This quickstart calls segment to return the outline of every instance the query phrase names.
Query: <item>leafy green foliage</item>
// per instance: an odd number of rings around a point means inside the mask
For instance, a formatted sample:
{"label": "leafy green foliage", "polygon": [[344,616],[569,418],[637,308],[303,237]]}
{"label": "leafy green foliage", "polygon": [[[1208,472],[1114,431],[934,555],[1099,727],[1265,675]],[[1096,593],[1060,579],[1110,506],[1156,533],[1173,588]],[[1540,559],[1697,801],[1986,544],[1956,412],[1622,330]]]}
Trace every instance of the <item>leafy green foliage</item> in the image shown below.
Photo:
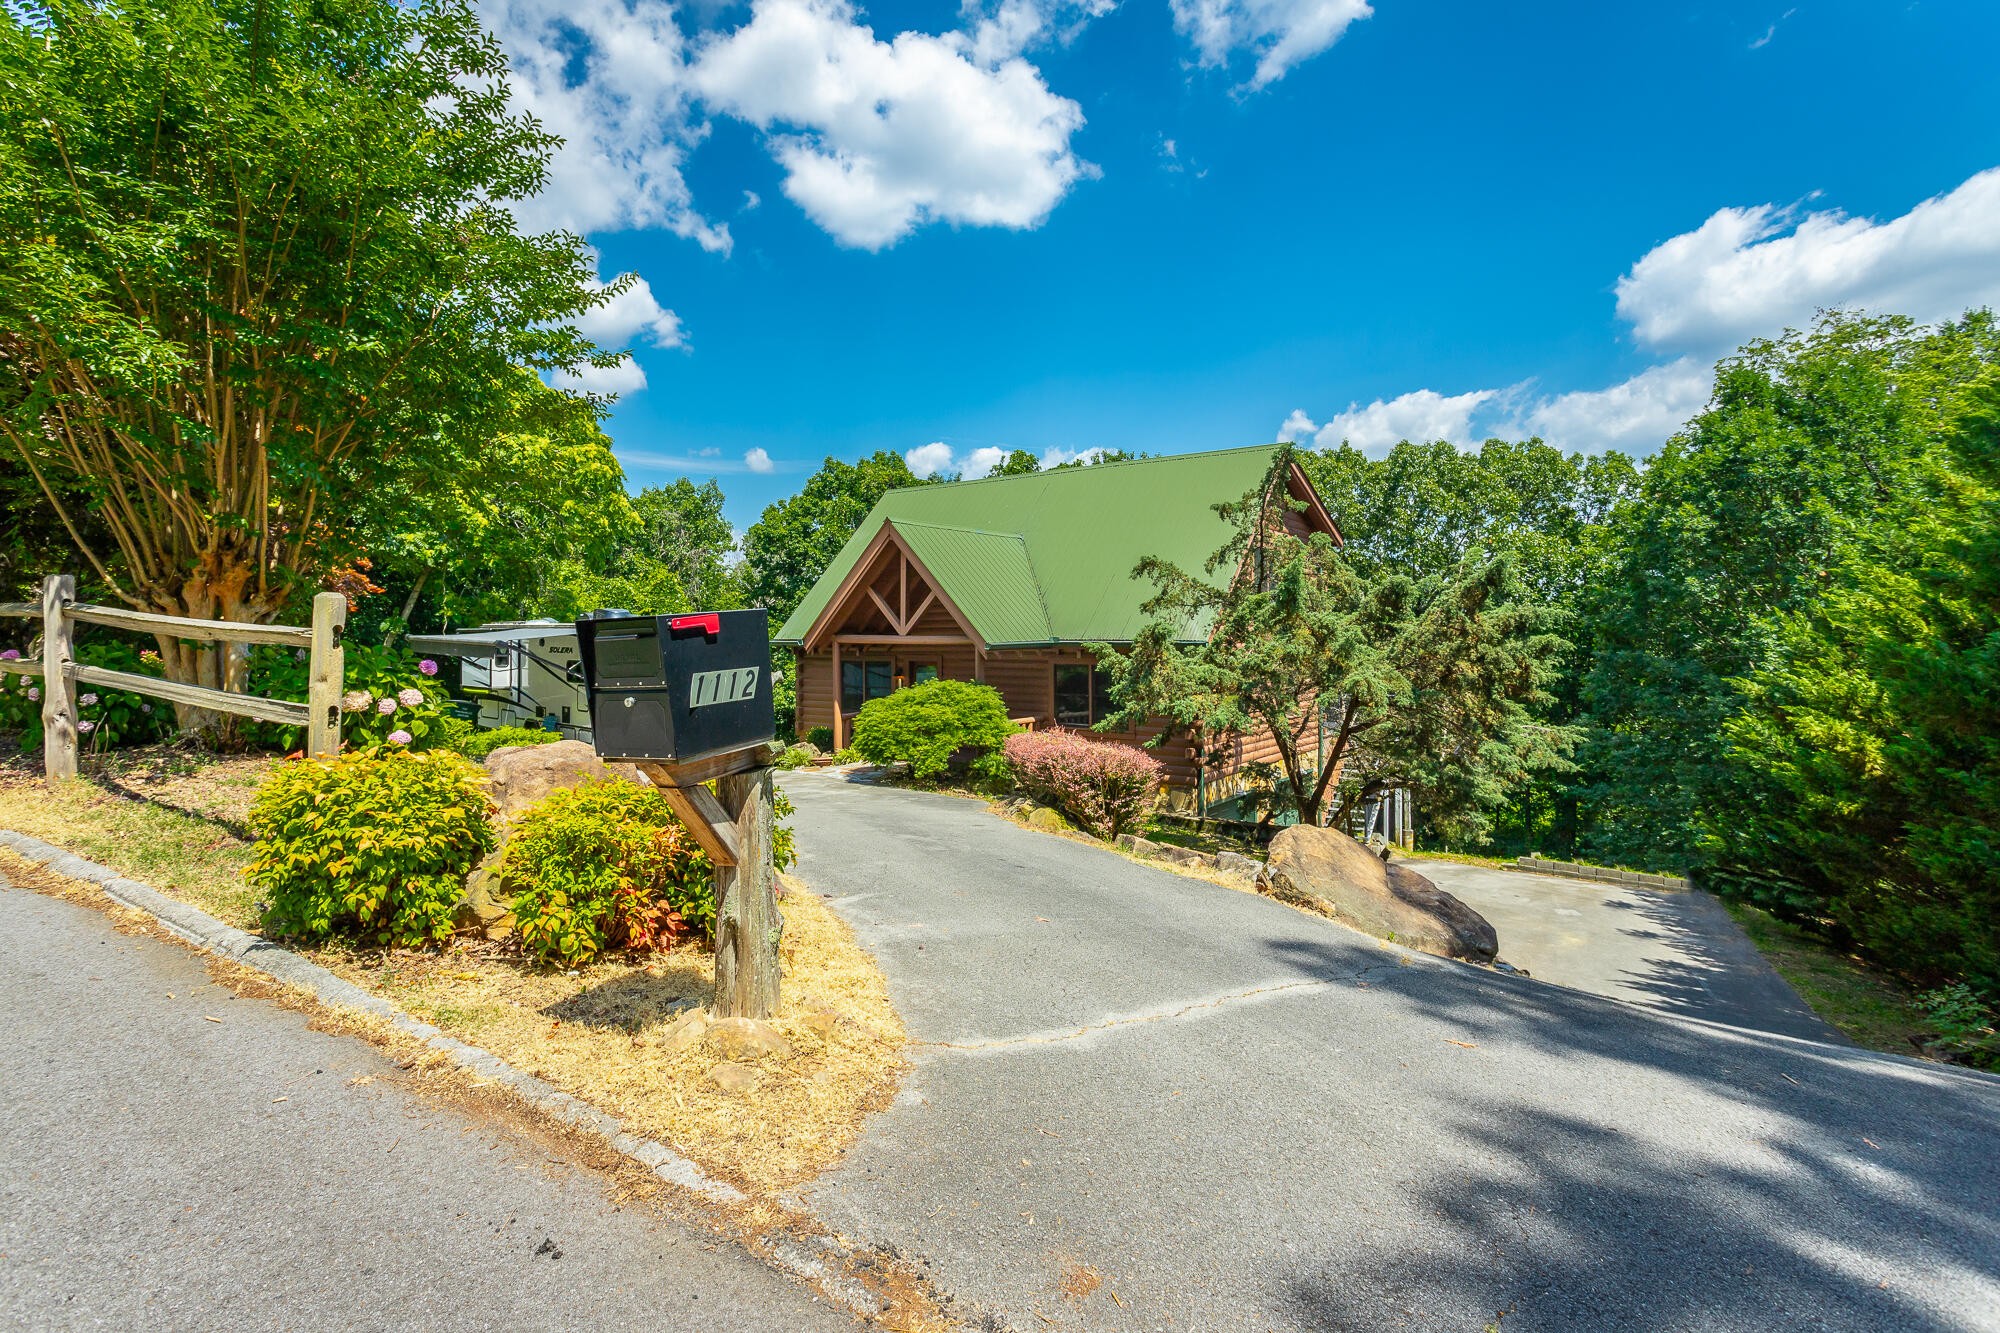
{"label": "leafy green foliage", "polygon": [[833,742],[832,727],[823,725],[810,728],[804,738],[806,742],[814,746],[824,753],[832,751]]}
{"label": "leafy green foliage", "polygon": [[[1460,842],[1481,840],[1510,787],[1532,772],[1563,769],[1575,731],[1539,716],[1566,642],[1550,632],[1553,614],[1524,596],[1513,556],[1473,553],[1448,572],[1415,579],[1392,573],[1364,580],[1324,534],[1296,537],[1281,523],[1288,450],[1281,452],[1263,486],[1217,508],[1234,532],[1198,575],[1157,559],[1143,560],[1134,573],[1159,589],[1146,608],[1151,619],[1127,652],[1102,643],[1090,645],[1110,679],[1114,713],[1098,730],[1134,727],[1149,717],[1164,716],[1178,733],[1268,735],[1279,753],[1284,790],[1294,795],[1302,822],[1316,822],[1329,792],[1339,790],[1341,815],[1379,790],[1412,787],[1433,835]],[[1189,642],[1188,626],[1206,626],[1207,638]],[[1334,786],[1351,763],[1354,782]],[[1323,720],[1325,761],[1317,754]]]}
{"label": "leafy green foliage", "polygon": [[2000,333],[1989,314],[1931,329],[1907,320],[1828,314],[1810,331],[1750,344],[1719,367],[1713,403],[1650,464],[1635,501],[1620,508],[1612,523],[1615,551],[1582,609],[1596,641],[1584,697],[1593,727],[1582,758],[1591,779],[1582,792],[1593,813],[1585,848],[1601,860],[1680,869],[1699,863],[1705,816],[1741,811],[1753,800],[1727,756],[1730,723],[1743,706],[1732,679],[1755,675],[1781,654],[1781,618],[1806,612],[1828,592],[1830,575],[1857,533],[1890,525],[1898,504],[1921,504],[1935,489],[1933,461],[1973,381],[2000,353]]}
{"label": "leafy green foliage", "polygon": [[417,754],[398,746],[378,746],[326,760],[296,760],[276,767],[254,800],[249,823],[257,839],[255,858],[246,872],[249,882],[268,897],[263,926],[275,936],[315,940],[341,934],[371,944],[418,948],[448,938],[466,874],[496,845],[480,770],[445,750]]}
{"label": "leafy green foliage", "polygon": [[[555,791],[516,821],[499,868],[524,950],[546,963],[571,966],[589,963],[611,948],[638,952],[667,946],[686,931],[713,936],[716,910],[712,867],[655,789],[616,779]],[[782,871],[796,862],[792,831],[782,822],[794,809],[780,792],[774,800],[774,864]]]}
{"label": "leafy green foliage", "polygon": [[852,749],[873,764],[909,763],[914,777],[927,780],[945,772],[954,754],[963,749],[994,750],[1016,731],[1000,693],[988,686],[961,681],[940,679],[909,687],[864,703],[855,719]]}
{"label": "leafy green foliage", "polygon": [[[522,235],[505,203],[541,189],[554,139],[529,117],[509,112],[505,57],[464,0],[357,0],[332,6],[315,0],[31,0],[0,12],[0,346],[0,440],[43,479],[43,499],[68,519],[92,512],[122,516],[108,531],[70,524],[96,577],[133,605],[196,616],[262,621],[364,547],[421,487],[449,486],[516,417],[521,374],[617,363],[577,332],[575,321],[629,287],[629,278],[598,287],[592,253],[574,234]],[[169,678],[240,688],[236,655],[162,643]],[[570,416],[590,420],[603,404],[566,393],[548,400]]]}
{"label": "leafy green foliage", "polygon": [[551,743],[562,739],[561,734],[534,727],[504,726],[474,732],[457,745],[459,752],[475,762],[482,762],[495,750],[515,746],[531,746]]}
{"label": "leafy green foliage", "polygon": [[2000,1014],[1993,1005],[1966,984],[1957,983],[1927,992],[1917,997],[1935,1033],[1926,1048],[1935,1055],[1985,1069],[2000,1069]]}
{"label": "leafy green foliage", "polygon": [[638,952],[667,946],[687,930],[713,934],[715,908],[711,866],[656,790],[617,778],[556,791],[522,815],[512,828],[500,869],[523,950],[544,963],[573,966],[590,963],[612,948]]}
{"label": "leafy green foliage", "polygon": [[1962,398],[1967,410],[1947,449],[1911,469],[1899,497],[1846,535],[1811,602],[1771,622],[1766,655],[1736,685],[1737,712],[1724,723],[1729,779],[1746,795],[1743,804],[1706,819],[1703,850],[1711,862],[1708,882],[1785,917],[1817,924],[1919,982],[1964,981],[1989,1000],[2000,996],[2000,370]]}
{"label": "leafy green foliage", "polygon": [[810,767],[815,756],[812,751],[803,746],[795,745],[784,750],[773,762],[773,767],[787,771]]}
{"label": "leafy green foliage", "polygon": [[[175,731],[172,706],[136,693],[99,686],[79,686],[76,713],[80,744],[85,750],[98,751],[163,740]],[[40,747],[43,737],[42,713],[44,682],[40,678],[0,675],[0,732],[15,732],[23,751]],[[130,673],[160,677],[159,655],[114,639],[82,642],[75,650],[78,662]]]}

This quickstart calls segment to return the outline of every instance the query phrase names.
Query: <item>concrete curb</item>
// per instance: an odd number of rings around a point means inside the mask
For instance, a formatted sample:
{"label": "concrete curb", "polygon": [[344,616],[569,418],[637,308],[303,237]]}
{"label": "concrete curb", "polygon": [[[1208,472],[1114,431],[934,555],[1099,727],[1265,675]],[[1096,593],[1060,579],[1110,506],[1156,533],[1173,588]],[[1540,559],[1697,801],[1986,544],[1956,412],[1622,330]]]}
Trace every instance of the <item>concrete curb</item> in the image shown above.
{"label": "concrete curb", "polygon": [[0,829],[0,844],[60,876],[94,884],[119,903],[144,913],[196,947],[226,956],[282,982],[309,990],[323,1003],[373,1015],[446,1055],[463,1068],[511,1088],[532,1105],[571,1126],[599,1135],[614,1149],[641,1164],[664,1182],[690,1191],[715,1204],[737,1204],[748,1198],[742,1191],[705,1173],[699,1166],[660,1143],[628,1134],[619,1120],[478,1048],[455,1039],[284,948],[230,926],[145,884],[35,838]]}
{"label": "concrete curb", "polygon": [[1691,888],[1690,881],[1682,877],[1626,871],[1578,863],[1523,856],[1512,863],[1502,863],[1500,868],[1525,872],[1635,887],[1680,891]]}

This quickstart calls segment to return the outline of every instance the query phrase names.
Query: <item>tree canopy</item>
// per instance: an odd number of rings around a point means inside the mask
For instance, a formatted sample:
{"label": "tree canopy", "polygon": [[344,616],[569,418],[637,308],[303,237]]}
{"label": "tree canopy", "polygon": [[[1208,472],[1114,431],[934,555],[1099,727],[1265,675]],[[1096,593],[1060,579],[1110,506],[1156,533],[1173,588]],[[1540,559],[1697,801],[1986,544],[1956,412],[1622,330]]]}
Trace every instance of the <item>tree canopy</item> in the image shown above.
{"label": "tree canopy", "polygon": [[[1573,732],[1537,717],[1565,642],[1550,633],[1547,609],[1524,599],[1513,557],[1473,551],[1445,573],[1417,579],[1399,573],[1365,579],[1323,532],[1297,537],[1279,520],[1288,500],[1280,483],[1293,453],[1285,448],[1261,488],[1216,508],[1233,532],[1199,573],[1148,558],[1133,573],[1158,589],[1147,605],[1150,620],[1129,649],[1091,644],[1111,680],[1110,697],[1117,710],[1099,729],[1132,728],[1148,717],[1164,717],[1182,731],[1214,736],[1235,733],[1269,737],[1278,754],[1284,792],[1303,822],[1316,823],[1330,795],[1337,799],[1336,821],[1356,803],[1388,788],[1412,787],[1431,827],[1444,836],[1477,841],[1511,785],[1532,771],[1564,767]],[[1205,626],[1208,634],[1199,644],[1184,641],[1187,625]]]}
{"label": "tree canopy", "polygon": [[[360,0],[331,6],[312,0],[29,0],[0,14],[0,430],[105,587],[133,605],[176,614],[257,621],[273,617],[298,587],[360,553],[387,502],[466,485],[484,450],[519,414],[518,374],[616,363],[577,332],[574,320],[621,289],[596,285],[592,255],[573,234],[524,235],[504,205],[541,187],[553,139],[530,119],[508,113],[504,57],[464,0]],[[162,643],[171,675],[226,685],[234,657]],[[587,423],[599,404],[562,394],[544,412]]]}

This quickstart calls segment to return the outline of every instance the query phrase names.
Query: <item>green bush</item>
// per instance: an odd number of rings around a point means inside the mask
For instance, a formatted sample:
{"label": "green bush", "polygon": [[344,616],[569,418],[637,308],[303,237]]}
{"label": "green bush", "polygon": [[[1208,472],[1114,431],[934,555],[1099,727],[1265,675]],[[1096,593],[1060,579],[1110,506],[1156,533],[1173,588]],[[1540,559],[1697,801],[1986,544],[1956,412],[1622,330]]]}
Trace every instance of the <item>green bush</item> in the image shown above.
{"label": "green bush", "polygon": [[[521,816],[509,838],[499,873],[524,951],[546,963],[577,967],[612,949],[641,952],[666,946],[686,932],[712,938],[716,911],[712,864],[693,842],[658,791],[616,778],[556,791]],[[774,861],[782,871],[796,862],[792,830],[780,822],[773,827]],[[779,822],[794,813],[792,805],[778,792],[773,808]]]}
{"label": "green bush", "polygon": [[458,751],[476,762],[482,762],[495,750],[508,747],[548,744],[562,739],[559,733],[519,726],[503,726],[473,733],[458,744]]}
{"label": "green bush", "polygon": [[991,752],[1018,729],[1009,720],[1003,698],[990,686],[954,680],[937,680],[914,686],[865,702],[856,718],[852,748],[872,764],[909,763],[914,777],[928,780],[946,771],[953,755],[965,748]]}
{"label": "green bush", "polygon": [[509,894],[517,935],[526,953],[546,963],[573,966],[589,963],[611,948],[640,952],[665,946],[687,931],[712,934],[715,910],[711,867],[657,790],[616,778],[556,791],[522,815],[513,827],[500,868],[501,884]]}
{"label": "green bush", "polygon": [[2000,1069],[2000,1013],[1971,987],[1961,982],[1920,994],[1916,1001],[1926,1014],[1935,1033],[1925,1048],[1932,1055],[1985,1069]]}
{"label": "green bush", "polygon": [[831,752],[833,748],[833,734],[831,726],[817,726],[808,730],[804,739],[823,753]]}
{"label": "green bush", "polygon": [[415,753],[400,746],[377,746],[325,760],[300,760],[281,765],[266,781],[253,803],[249,821],[259,844],[245,876],[268,897],[263,924],[273,935],[311,940],[341,934],[372,944],[415,947],[448,938],[466,874],[496,845],[480,771],[459,756],[446,752]]}

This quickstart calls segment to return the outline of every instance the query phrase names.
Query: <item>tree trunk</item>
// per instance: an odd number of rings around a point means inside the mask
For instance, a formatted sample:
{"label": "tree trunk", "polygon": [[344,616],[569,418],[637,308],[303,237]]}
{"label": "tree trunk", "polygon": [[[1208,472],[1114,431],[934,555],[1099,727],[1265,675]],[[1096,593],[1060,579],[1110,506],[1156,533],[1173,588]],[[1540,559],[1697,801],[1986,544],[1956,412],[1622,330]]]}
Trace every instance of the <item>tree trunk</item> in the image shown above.
{"label": "tree trunk", "polygon": [[[179,617],[259,624],[270,623],[284,606],[284,594],[274,589],[257,591],[257,569],[241,552],[225,549],[208,552],[178,585],[158,586],[148,590],[153,611]],[[249,664],[249,646],[204,640],[183,640],[168,634],[155,635],[167,680],[235,693],[246,692]],[[177,721],[184,731],[209,735],[224,744],[233,743],[240,719],[192,705],[176,704]]]}

